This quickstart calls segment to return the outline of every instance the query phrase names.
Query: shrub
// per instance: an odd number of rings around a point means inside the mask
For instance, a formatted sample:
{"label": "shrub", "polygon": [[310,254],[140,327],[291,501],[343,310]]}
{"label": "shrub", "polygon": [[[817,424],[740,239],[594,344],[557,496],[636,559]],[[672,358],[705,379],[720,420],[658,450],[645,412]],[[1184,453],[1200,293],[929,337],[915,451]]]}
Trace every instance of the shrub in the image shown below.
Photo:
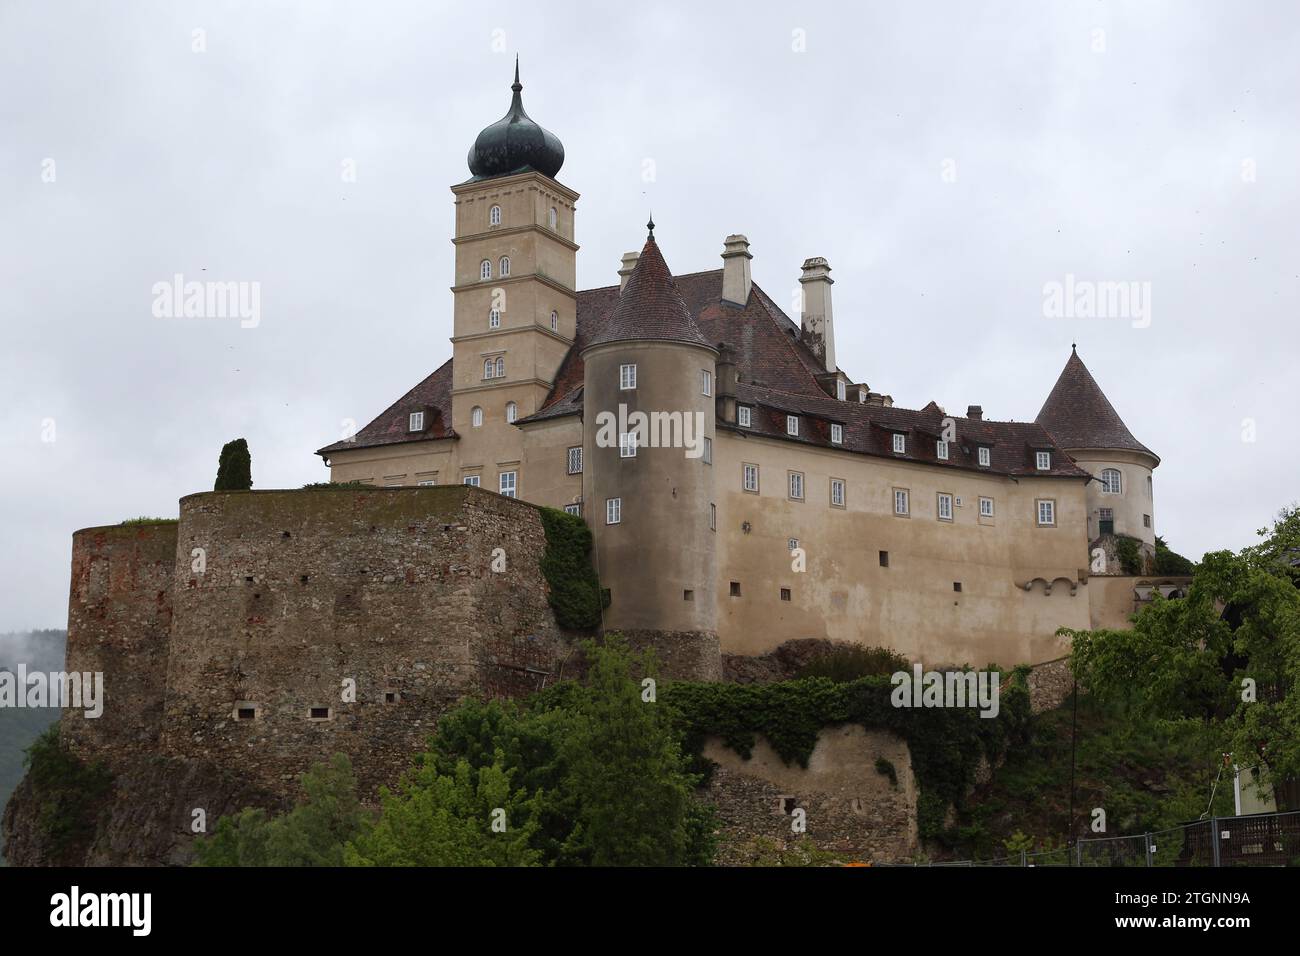
{"label": "shrub", "polygon": [[26,751],[24,763],[27,770],[27,776],[39,805],[37,825],[43,836],[47,838],[51,855],[57,859],[74,848],[87,846],[95,835],[98,815],[104,799],[111,790],[113,777],[102,763],[87,764],[62,746],[59,736],[59,726],[57,722],[43,732]]}
{"label": "shrub", "polygon": [[248,490],[252,488],[251,467],[251,457],[246,440],[241,438],[225,443],[220,454],[218,471],[214,485],[214,491]]}
{"label": "shrub", "polygon": [[852,645],[840,645],[805,665],[798,674],[796,678],[826,677],[838,683],[846,683],[866,676],[889,676],[896,672],[909,670],[910,664],[904,657],[887,648]]}

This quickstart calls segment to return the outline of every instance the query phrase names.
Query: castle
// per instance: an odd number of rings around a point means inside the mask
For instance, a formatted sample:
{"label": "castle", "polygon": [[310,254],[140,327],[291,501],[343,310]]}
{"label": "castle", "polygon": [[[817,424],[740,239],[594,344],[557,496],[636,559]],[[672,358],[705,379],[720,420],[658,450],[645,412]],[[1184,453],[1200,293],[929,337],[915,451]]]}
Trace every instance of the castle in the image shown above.
{"label": "castle", "polygon": [[1152,473],[1160,459],[1132,435],[1075,352],[1033,423],[990,421],[975,404],[958,417],[933,404],[906,410],[837,365],[830,265],[816,256],[801,265],[802,306],[797,324],[752,280],[749,241],[741,234],[724,239],[721,269],[672,276],[650,223],[643,249],[623,255],[618,286],[576,290],[576,193],[556,180],[565,156],[560,140],[524,112],[517,64],[510,110],[478,135],[468,155],[470,179],[456,186],[453,356],[357,433],[320,449],[333,481],[383,486],[469,484],[581,515],[593,530],[598,571],[610,597],[605,626],[694,648],[697,655],[762,654],[790,639],[815,637],[890,646],[915,659],[941,663],[1037,663],[1064,655],[1057,627],[1124,626],[1135,607],[1133,580],[1116,581],[1115,535],[1135,538],[1149,557],[1155,548]]}

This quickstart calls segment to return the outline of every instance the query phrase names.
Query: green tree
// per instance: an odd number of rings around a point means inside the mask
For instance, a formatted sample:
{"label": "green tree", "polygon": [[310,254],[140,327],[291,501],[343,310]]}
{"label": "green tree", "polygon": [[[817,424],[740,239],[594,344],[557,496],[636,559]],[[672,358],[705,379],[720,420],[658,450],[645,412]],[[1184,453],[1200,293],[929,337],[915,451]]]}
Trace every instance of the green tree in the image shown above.
{"label": "green tree", "polygon": [[240,438],[224,444],[220,455],[218,471],[214,485],[215,491],[248,490],[252,488],[251,467],[251,457],[246,440]]}
{"label": "green tree", "polygon": [[1162,537],[1156,535],[1155,542],[1155,564],[1154,573],[1158,575],[1193,575],[1195,568],[1194,562],[1171,550]]}
{"label": "green tree", "polygon": [[262,809],[246,809],[234,816],[220,818],[211,837],[198,840],[195,846],[197,861],[202,866],[341,866],[344,861],[344,845],[360,833],[364,817],[356,792],[356,782],[349,758],[336,753],[329,764],[317,763],[301,777],[305,798],[299,805],[283,816],[271,817]]}

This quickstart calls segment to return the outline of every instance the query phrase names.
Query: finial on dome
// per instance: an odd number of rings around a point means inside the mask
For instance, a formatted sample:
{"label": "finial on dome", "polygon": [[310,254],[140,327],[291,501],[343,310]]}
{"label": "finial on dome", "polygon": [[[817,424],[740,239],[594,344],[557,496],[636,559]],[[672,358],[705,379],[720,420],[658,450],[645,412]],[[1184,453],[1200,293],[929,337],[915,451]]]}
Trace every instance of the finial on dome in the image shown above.
{"label": "finial on dome", "polygon": [[519,55],[516,54],[515,74],[512,86],[512,90],[517,93],[522,90],[522,85],[520,81],[519,68]]}
{"label": "finial on dome", "polygon": [[648,234],[647,239],[650,241],[654,241],[654,232],[655,224],[653,220],[653,215],[651,211],[649,220],[647,224]]}

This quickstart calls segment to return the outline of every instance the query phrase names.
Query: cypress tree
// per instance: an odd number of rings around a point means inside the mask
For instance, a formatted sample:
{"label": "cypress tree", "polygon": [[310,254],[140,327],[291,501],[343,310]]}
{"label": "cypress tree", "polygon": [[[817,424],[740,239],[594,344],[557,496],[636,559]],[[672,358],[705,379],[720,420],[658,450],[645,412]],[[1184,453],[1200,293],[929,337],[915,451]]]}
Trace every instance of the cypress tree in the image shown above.
{"label": "cypress tree", "polygon": [[248,490],[252,488],[251,467],[251,456],[245,439],[240,438],[224,444],[220,455],[218,471],[214,485],[215,491]]}

